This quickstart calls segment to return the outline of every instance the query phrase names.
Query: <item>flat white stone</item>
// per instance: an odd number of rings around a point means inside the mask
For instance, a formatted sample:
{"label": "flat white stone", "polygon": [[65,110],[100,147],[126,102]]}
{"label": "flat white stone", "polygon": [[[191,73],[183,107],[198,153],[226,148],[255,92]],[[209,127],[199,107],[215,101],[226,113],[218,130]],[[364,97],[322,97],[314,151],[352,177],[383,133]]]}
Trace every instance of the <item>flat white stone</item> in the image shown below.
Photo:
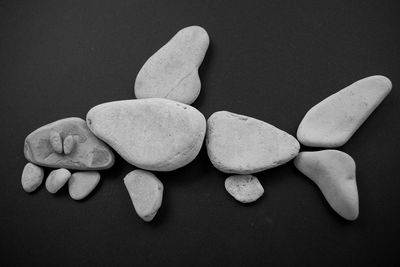
{"label": "flat white stone", "polygon": [[73,200],[80,200],[84,198],[90,194],[98,184],[100,180],[100,173],[96,171],[87,171],[85,172],[76,172],[72,174],[70,180],[69,178],[68,183],[69,194]]}
{"label": "flat white stone", "polygon": [[315,182],[320,189],[330,205],[339,215],[348,220],[354,220],[358,217],[359,211],[359,206],[358,193],[356,181],[356,166],[352,157],[345,153],[337,150],[321,150],[323,151],[311,152],[301,152],[294,161],[295,166],[305,175]]}
{"label": "flat white stone", "polygon": [[244,203],[248,203],[256,201],[259,198],[264,194],[264,190],[257,177],[250,175],[235,175],[228,177],[225,181],[225,187],[229,194],[234,197],[238,201]]}
{"label": "flat white stone", "polygon": [[202,62],[209,45],[209,37],[206,31],[202,27],[196,26],[190,26],[181,30],[166,44],[147,60],[139,72],[135,82],[135,95],[138,99],[143,98],[166,98],[187,104],[193,103],[200,93],[201,84],[198,73],[198,69]]}
{"label": "flat white stone", "polygon": [[299,150],[300,145],[294,137],[283,131],[265,122],[246,116],[240,115],[225,111],[220,111],[211,115],[207,122],[207,136],[206,142],[208,155],[213,165],[222,172],[238,174],[249,174],[258,172],[281,165],[289,161],[297,155]]}
{"label": "flat white stone", "polygon": [[391,81],[386,77],[377,75],[365,78],[354,83],[325,99],[310,109],[300,123],[297,133],[297,137],[300,142],[305,145],[315,147],[339,147],[346,143],[355,132],[388,94],[391,90],[392,86]]}
{"label": "flat white stone", "polygon": [[124,183],[127,189],[131,199],[136,212],[144,221],[148,222],[152,220],[155,216],[162,203],[163,193],[163,185],[159,179],[153,174],[147,171],[139,170],[134,170],[126,175],[124,179]]}
{"label": "flat white stone", "polygon": [[112,147],[127,161],[132,164],[143,169],[159,171],[171,171],[184,166],[192,161],[198,154],[202,145],[205,134],[206,126],[206,122],[204,116],[196,109],[192,107],[181,103],[166,99],[151,99],[129,100],[111,102],[99,105],[91,109],[87,115],[87,124],[93,133]]}
{"label": "flat white stone", "polygon": [[61,168],[60,169],[54,170],[49,174],[46,180],[46,188],[49,192],[53,194],[55,193],[64,186],[66,182],[70,179],[71,175],[71,174],[67,169]]}
{"label": "flat white stone", "polygon": [[35,191],[41,184],[43,180],[44,174],[44,172],[42,168],[31,163],[27,163],[24,168],[22,173],[21,182],[22,186],[25,191],[29,193]]}

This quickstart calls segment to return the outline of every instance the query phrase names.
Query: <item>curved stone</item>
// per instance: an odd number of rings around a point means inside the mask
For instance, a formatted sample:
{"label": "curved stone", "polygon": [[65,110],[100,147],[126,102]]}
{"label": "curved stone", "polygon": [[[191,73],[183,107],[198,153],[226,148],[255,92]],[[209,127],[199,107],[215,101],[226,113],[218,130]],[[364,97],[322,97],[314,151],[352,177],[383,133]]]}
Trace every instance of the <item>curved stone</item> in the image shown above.
{"label": "curved stone", "polygon": [[55,170],[51,171],[46,180],[46,188],[50,193],[54,194],[65,185],[66,182],[70,179],[71,175],[70,171],[64,168],[62,168]]}
{"label": "curved stone", "polygon": [[117,101],[106,103],[96,106],[89,111],[87,115],[87,124],[94,134],[108,144],[127,161],[131,164],[143,169],[159,171],[171,171],[184,166],[189,163],[196,157],[200,150],[205,134],[206,124],[204,116],[196,109],[190,106],[170,100],[169,99],[148,99]]}
{"label": "curved stone", "polygon": [[[24,150],[24,154],[27,160],[42,166],[54,168],[63,168],[77,170],[98,170],[110,168],[114,163],[114,156],[112,152],[104,143],[91,133],[83,119],[77,118],[65,118],[46,125],[36,130],[27,136],[25,140]],[[54,135],[54,132],[58,132],[63,140],[69,135],[73,137],[75,144],[74,150],[68,155],[56,152],[50,141],[50,137]]]}
{"label": "curved stone", "polygon": [[287,133],[265,122],[246,116],[240,115],[225,111],[219,111],[211,115],[207,122],[207,137],[206,142],[208,155],[213,165],[222,172],[240,174],[249,174],[258,172],[284,164],[293,158],[297,155],[300,147],[296,139]]}
{"label": "curved stone", "polygon": [[209,37],[206,31],[202,28],[198,26],[190,26],[181,30],[166,44],[147,60],[139,72],[135,82],[135,95],[138,99],[143,98],[166,98],[187,104],[193,103],[200,93],[201,84],[198,73],[198,69],[202,62],[209,45]]}
{"label": "curved stone", "polygon": [[355,170],[356,166],[352,157],[345,153],[337,150],[322,150],[324,151],[310,152],[301,152],[294,161],[295,167],[317,184],[330,205],[339,215],[348,220],[354,220],[358,217],[359,211],[359,204]]}
{"label": "curved stone", "polygon": [[144,221],[148,222],[152,220],[155,216],[162,203],[163,193],[163,185],[159,179],[153,174],[147,171],[139,170],[134,170],[126,175],[124,179],[124,183],[127,189],[134,207],[137,213]]}
{"label": "curved stone", "polygon": [[297,133],[297,137],[300,142],[305,145],[315,147],[339,147],[346,143],[355,132],[388,94],[391,91],[392,85],[389,79],[383,76],[378,75],[365,78],[354,83],[325,99],[310,109],[300,123]]}
{"label": "curved stone", "polygon": [[257,177],[250,175],[234,175],[229,177],[225,181],[225,187],[229,194],[233,197],[238,201],[244,203],[250,203],[255,201],[259,198],[264,194],[264,190],[262,186]]}
{"label": "curved stone", "polygon": [[69,195],[70,195],[72,199],[76,200],[80,200],[83,199],[89,195],[95,188],[98,184],[100,180],[100,173],[96,171],[87,171],[83,172],[74,172],[68,182]]}

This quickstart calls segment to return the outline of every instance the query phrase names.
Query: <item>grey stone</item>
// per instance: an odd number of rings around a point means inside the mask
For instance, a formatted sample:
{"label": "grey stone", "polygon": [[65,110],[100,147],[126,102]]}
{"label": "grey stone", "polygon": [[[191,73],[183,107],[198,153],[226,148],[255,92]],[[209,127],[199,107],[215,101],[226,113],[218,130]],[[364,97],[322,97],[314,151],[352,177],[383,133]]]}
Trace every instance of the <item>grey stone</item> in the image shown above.
{"label": "grey stone", "polygon": [[[53,168],[65,168],[73,170],[97,170],[110,168],[114,163],[114,156],[111,150],[104,143],[91,133],[87,126],[85,121],[79,118],[65,118],[46,125],[34,131],[26,137],[24,147],[24,154],[27,160],[38,165]],[[75,144],[74,150],[69,154],[58,153],[60,152],[57,144],[57,152],[54,148],[54,133],[58,133],[63,140],[68,136],[72,136]],[[53,140],[53,145],[50,140]]]}

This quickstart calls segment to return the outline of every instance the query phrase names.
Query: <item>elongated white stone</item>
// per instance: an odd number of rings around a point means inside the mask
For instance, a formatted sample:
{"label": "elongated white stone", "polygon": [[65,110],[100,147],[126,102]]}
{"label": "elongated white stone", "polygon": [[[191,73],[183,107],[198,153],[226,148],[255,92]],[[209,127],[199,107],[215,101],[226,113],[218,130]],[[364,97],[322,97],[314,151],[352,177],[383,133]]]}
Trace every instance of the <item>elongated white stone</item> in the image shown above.
{"label": "elongated white stone", "polygon": [[310,152],[301,152],[294,161],[295,167],[317,184],[330,205],[339,215],[348,220],[354,220],[358,217],[359,211],[359,204],[355,170],[356,166],[354,160],[346,153],[336,150],[322,150],[324,151]]}
{"label": "elongated white stone", "polygon": [[111,102],[99,105],[91,109],[87,115],[87,124],[93,133],[112,147],[127,161],[132,164],[143,169],[159,171],[171,171],[184,166],[189,163],[196,157],[200,150],[205,135],[206,123],[204,116],[196,109],[190,106],[170,100],[153,98],[155,99],[128,100]]}
{"label": "elongated white stone", "polygon": [[238,201],[244,203],[250,203],[255,201],[259,198],[264,194],[264,190],[256,176],[250,175],[235,175],[228,177],[225,181],[225,187],[229,194],[233,197]]}
{"label": "elongated white stone", "polygon": [[265,122],[246,116],[240,115],[225,111],[220,111],[211,115],[207,122],[207,137],[206,142],[208,155],[213,165],[222,172],[240,174],[249,174],[258,172],[284,164],[293,158],[297,155],[300,147],[296,139],[287,133]]}
{"label": "elongated white stone", "polygon": [[193,103],[200,93],[201,83],[198,73],[198,69],[202,62],[209,45],[209,37],[206,31],[202,27],[196,26],[190,26],[181,30],[166,44],[147,60],[139,72],[135,82],[135,94],[138,99],[143,98],[166,98],[187,104]]}
{"label": "elongated white stone", "polygon": [[163,186],[161,182],[155,175],[150,172],[141,170],[134,170],[126,175],[124,179],[124,183],[127,189],[134,207],[137,213],[144,221],[148,222],[152,220],[155,216],[162,203],[163,193]]}
{"label": "elongated white stone", "polygon": [[388,94],[391,91],[392,85],[389,79],[383,76],[378,75],[365,78],[356,82],[325,99],[310,109],[305,116],[299,126],[297,133],[297,137],[300,142],[305,145],[315,147],[339,147],[346,143],[355,132]]}

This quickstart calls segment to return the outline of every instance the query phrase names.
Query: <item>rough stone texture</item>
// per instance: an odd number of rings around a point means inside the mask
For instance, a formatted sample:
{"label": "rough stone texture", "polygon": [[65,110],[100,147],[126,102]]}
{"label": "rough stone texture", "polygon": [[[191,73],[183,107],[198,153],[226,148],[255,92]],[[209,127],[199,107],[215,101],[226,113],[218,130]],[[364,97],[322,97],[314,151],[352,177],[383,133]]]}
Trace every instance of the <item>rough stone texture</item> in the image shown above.
{"label": "rough stone texture", "polygon": [[391,91],[392,85],[389,79],[383,76],[378,75],[365,78],[356,82],[323,100],[308,111],[299,126],[297,133],[297,137],[300,142],[305,145],[315,147],[339,147],[346,143],[355,132],[388,94]]}
{"label": "rough stone texture", "polygon": [[49,192],[53,194],[55,193],[64,186],[66,182],[70,179],[71,175],[71,174],[67,169],[61,168],[60,169],[54,170],[51,172],[47,178],[46,183],[46,188]]}
{"label": "rough stone texture", "polygon": [[299,144],[295,138],[283,131],[265,122],[253,118],[224,111],[220,111],[211,115],[207,122],[207,138],[206,142],[208,155],[213,165],[222,172],[238,174],[249,174],[258,172],[284,164],[296,156],[299,150]]}
{"label": "rough stone texture", "polygon": [[162,203],[163,193],[163,186],[160,180],[153,174],[147,171],[139,170],[135,170],[126,175],[124,179],[125,185],[128,191],[134,207],[137,213],[144,221],[148,222],[152,220],[156,214]]}
{"label": "rough stone texture", "polygon": [[239,202],[246,203],[254,202],[264,194],[264,190],[257,177],[250,175],[235,175],[228,177],[225,181],[225,187],[229,194],[239,201]]}
{"label": "rough stone texture", "polygon": [[51,130],[49,136],[49,140],[53,150],[57,153],[61,154],[62,152],[63,154],[63,144],[62,139],[60,135],[57,131]]}
{"label": "rough stone texture", "polygon": [[80,200],[88,196],[94,189],[98,184],[100,180],[100,173],[95,171],[88,171],[84,172],[74,172],[68,182],[68,185],[69,193],[72,199],[76,200]]}
{"label": "rough stone texture", "polygon": [[22,173],[21,182],[22,186],[25,191],[29,193],[35,191],[41,184],[43,180],[44,174],[44,173],[43,169],[31,163],[27,163],[24,168]]}
{"label": "rough stone texture", "polygon": [[201,147],[205,135],[206,125],[204,116],[196,109],[190,106],[170,100],[153,98],[153,99],[128,100],[111,102],[99,105],[91,109],[87,115],[87,124],[94,134],[114,148],[126,161],[140,168],[149,170],[162,171],[171,171],[184,166],[192,161],[197,155]]}
{"label": "rough stone texture", "polygon": [[166,44],[147,60],[138,74],[135,83],[135,94],[137,98],[167,98],[187,104],[193,103],[200,93],[201,84],[198,73],[198,69],[202,62],[209,45],[209,37],[206,31],[202,28],[198,26],[191,26],[181,30]]}
{"label": "rough stone texture", "polygon": [[[25,140],[24,153],[27,160],[38,165],[54,168],[65,168],[75,170],[97,170],[110,168],[114,163],[114,156],[111,150],[100,140],[91,133],[87,126],[85,121],[79,118],[66,118],[54,122],[44,126],[36,130],[27,136]],[[61,138],[64,139],[69,135],[73,137],[75,144],[75,148],[69,155],[61,154],[54,150],[50,142],[50,133],[55,132],[60,134]]]}
{"label": "rough stone texture", "polygon": [[358,217],[359,211],[359,204],[355,170],[356,168],[354,160],[346,153],[336,150],[322,150],[324,151],[310,152],[301,152],[294,161],[295,166],[304,174],[317,184],[330,205],[339,215],[348,220],[354,220]]}
{"label": "rough stone texture", "polygon": [[70,154],[73,150],[75,145],[75,141],[73,137],[74,136],[69,135],[65,137],[63,144],[63,148],[64,152],[66,155]]}

